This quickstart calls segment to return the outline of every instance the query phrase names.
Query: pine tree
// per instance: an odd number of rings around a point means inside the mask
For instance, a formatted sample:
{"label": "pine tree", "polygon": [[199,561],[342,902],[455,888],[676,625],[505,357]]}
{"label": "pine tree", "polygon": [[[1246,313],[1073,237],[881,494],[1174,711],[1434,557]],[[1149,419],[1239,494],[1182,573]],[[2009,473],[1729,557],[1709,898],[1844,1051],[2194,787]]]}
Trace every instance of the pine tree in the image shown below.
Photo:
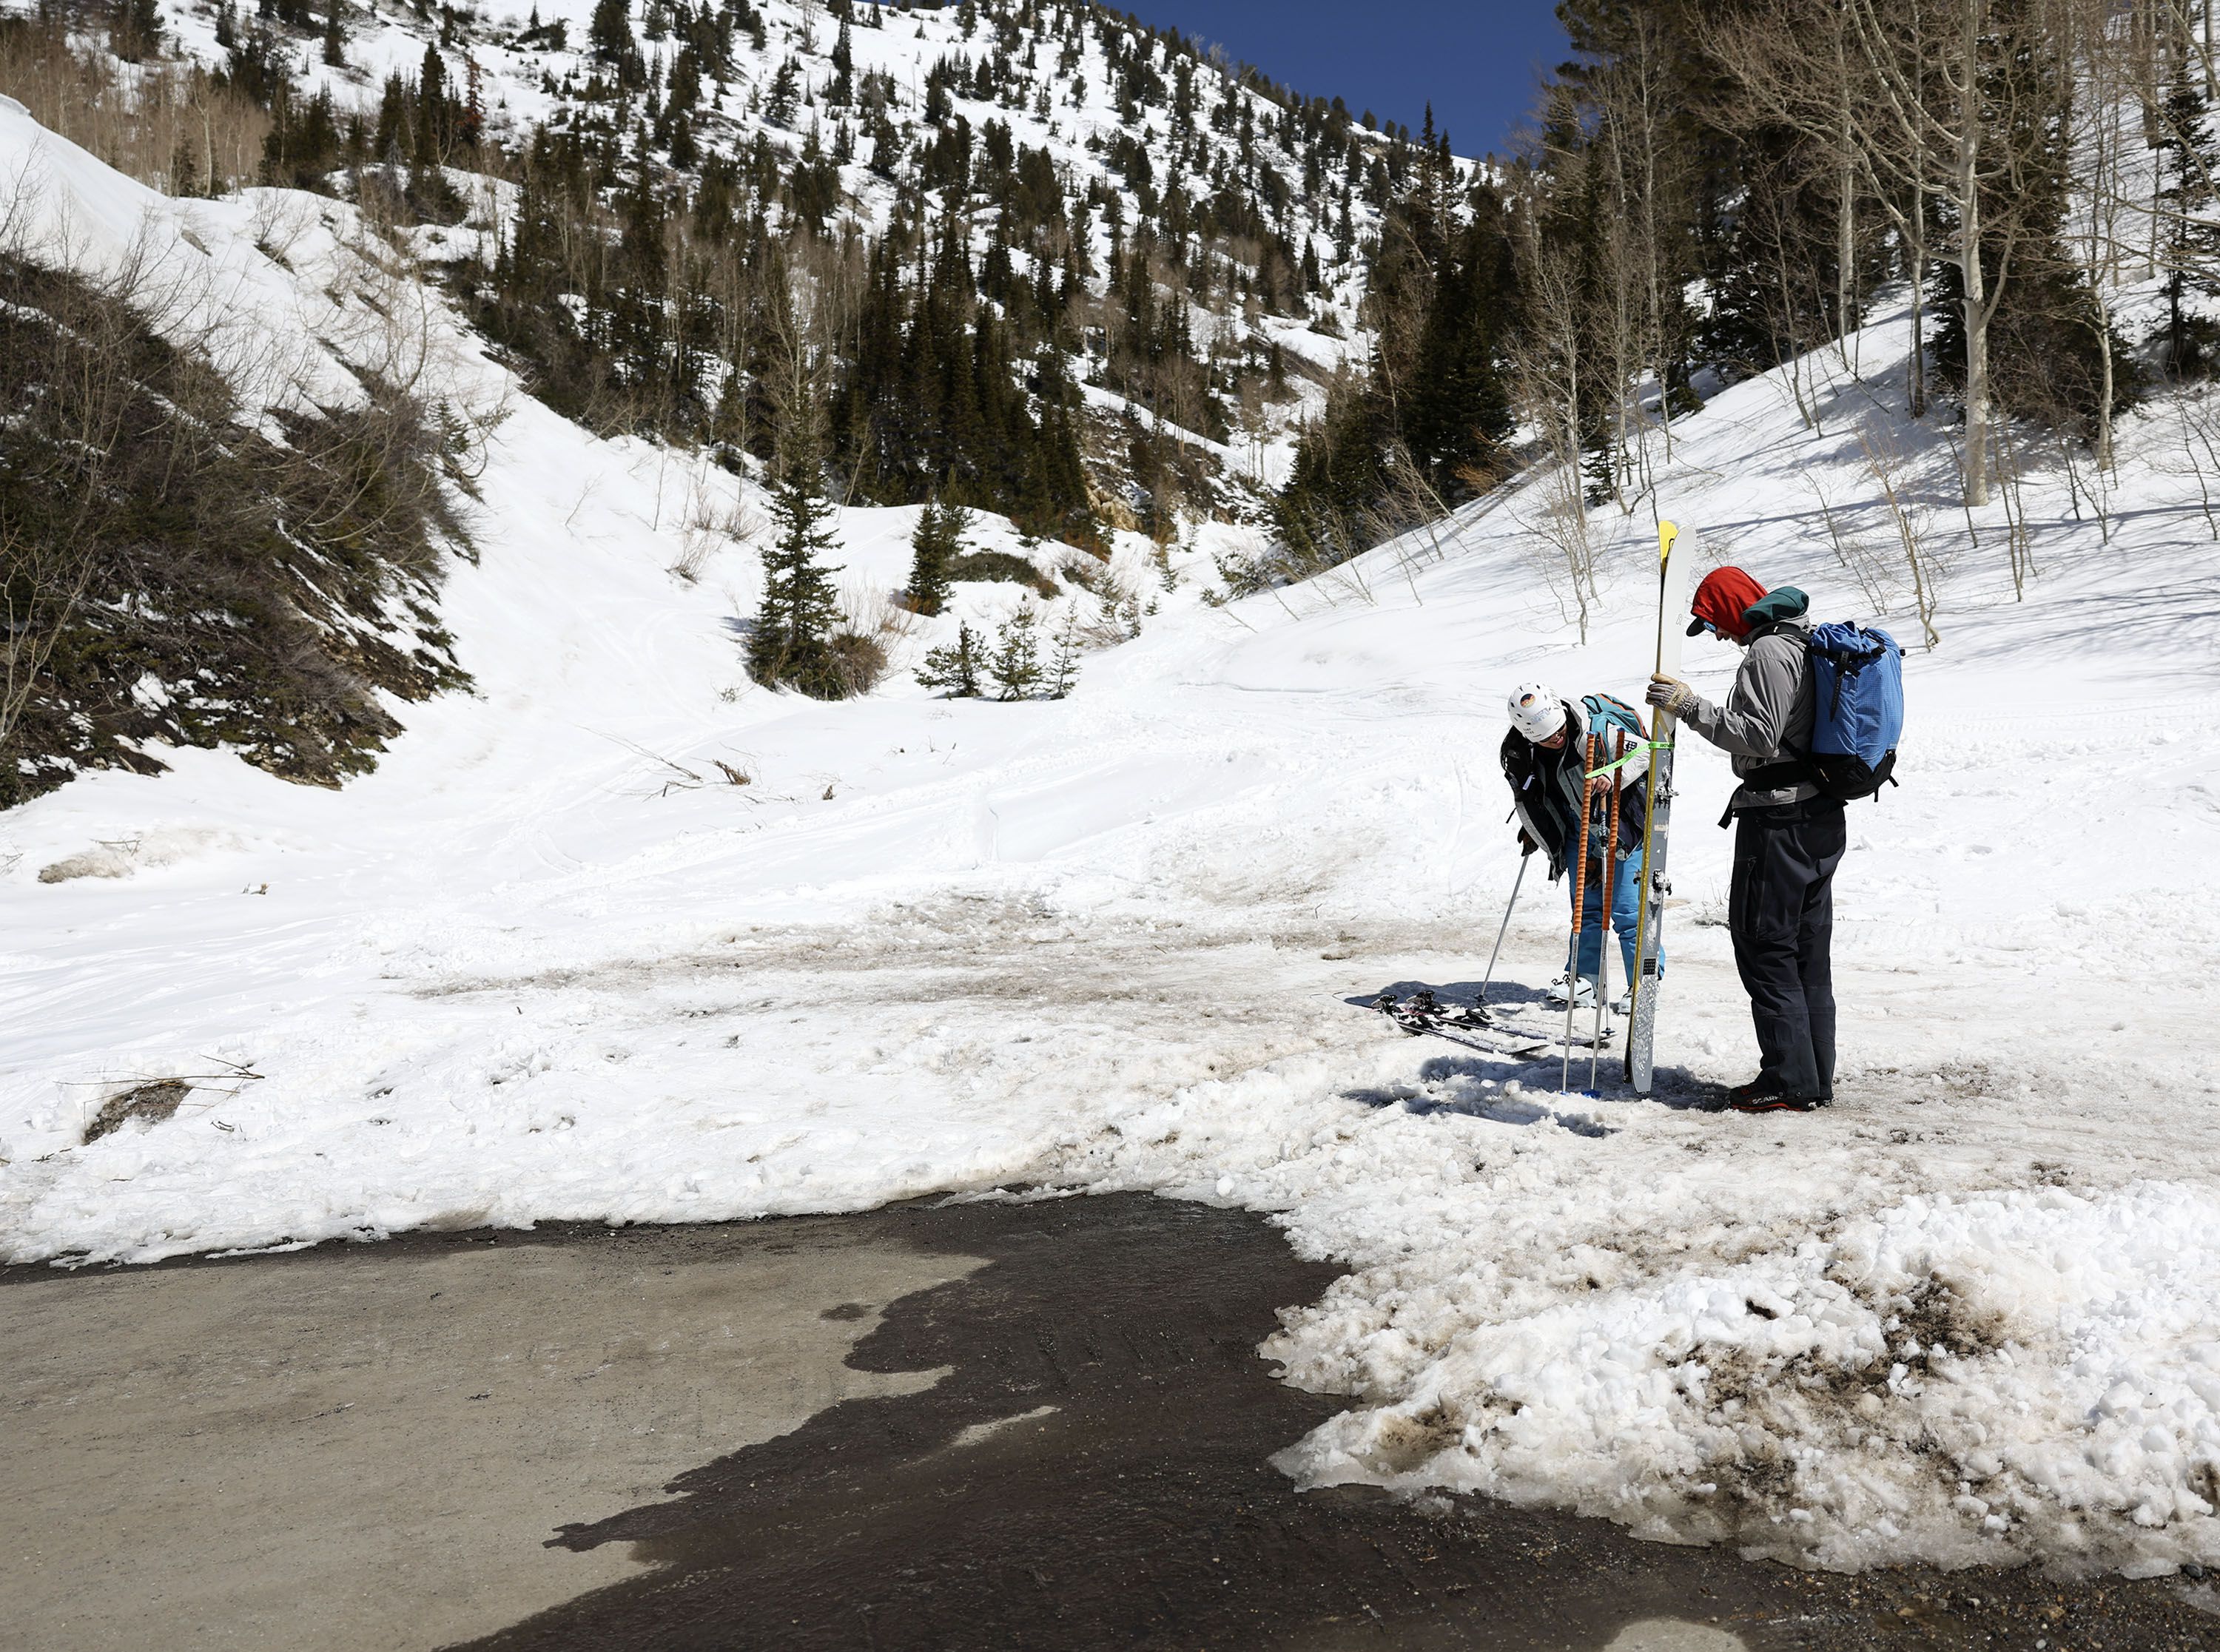
{"label": "pine tree", "polygon": [[845,106],[853,101],[852,70],[853,63],[850,22],[845,15],[840,19],[837,39],[830,59],[836,74],[832,85],[827,93],[827,102],[835,106]]}
{"label": "pine tree", "polygon": [[[110,35],[110,47],[119,57],[134,63],[155,53],[159,48],[164,27],[158,0],[125,0],[117,9]],[[48,16],[48,8],[41,6],[40,16]]]}
{"label": "pine tree", "polygon": [[988,669],[1005,701],[1029,698],[1041,685],[1042,673],[1038,658],[1037,631],[1038,615],[1029,602],[997,628],[995,653]]}
{"label": "pine tree", "polygon": [[773,78],[764,108],[765,118],[773,125],[785,127],[789,125],[794,118],[798,94],[798,70],[795,59],[790,56],[783,60]]}
{"label": "pine tree", "polygon": [[322,61],[329,66],[342,66],[345,62],[344,49],[343,0],[331,0],[322,42]]}
{"label": "pine tree", "polygon": [[789,687],[819,699],[843,698],[849,689],[831,643],[839,610],[830,577],[839,570],[825,568],[820,558],[835,545],[835,536],[821,526],[831,514],[812,468],[795,464],[773,485],[771,511],[781,529],[776,543],[763,553],[765,588],[748,647],[748,670],[757,683]]}
{"label": "pine tree", "polygon": [[1501,367],[1505,350],[1502,332],[1517,301],[1510,242],[1502,228],[1501,208],[1491,191],[1477,191],[1474,221],[1444,246],[1436,266],[1433,291],[1419,339],[1417,365],[1402,407],[1403,433],[1413,458],[1424,468],[1435,491],[1450,502],[1469,496],[1469,477],[1492,472],[1499,445],[1510,435],[1514,421]]}
{"label": "pine tree", "polygon": [[1068,605],[1063,623],[1058,628],[1047,678],[1049,697],[1055,700],[1067,697],[1077,679],[1082,645],[1076,602]]}
{"label": "pine tree", "polygon": [[2213,329],[2211,321],[2192,315],[2184,301],[2192,296],[2211,296],[2216,289],[2212,271],[2216,252],[2220,252],[2220,230],[2209,219],[2217,196],[2212,180],[2220,165],[2220,156],[2206,131],[2207,106],[2192,53],[2178,54],[2173,80],[2161,109],[2160,149],[2165,153],[2163,199],[2168,211],[2165,265],[2167,304],[2167,353],[2168,371],[2177,377],[2192,377],[2205,369]]}
{"label": "pine tree", "polygon": [[417,122],[412,159],[419,168],[433,167],[445,163],[450,123],[444,64],[435,46],[426,47],[417,85]]}
{"label": "pine tree", "polygon": [[955,560],[964,550],[963,536],[968,526],[968,514],[960,507],[929,502],[921,512],[912,539],[914,558],[907,593],[912,610],[923,615],[936,615],[942,611],[948,596]]}
{"label": "pine tree", "polygon": [[589,41],[593,54],[602,62],[618,64],[636,52],[627,0],[596,0],[589,28]]}
{"label": "pine tree", "polygon": [[984,652],[981,639],[966,623],[960,623],[957,643],[932,650],[914,676],[922,687],[945,689],[951,697],[978,697]]}

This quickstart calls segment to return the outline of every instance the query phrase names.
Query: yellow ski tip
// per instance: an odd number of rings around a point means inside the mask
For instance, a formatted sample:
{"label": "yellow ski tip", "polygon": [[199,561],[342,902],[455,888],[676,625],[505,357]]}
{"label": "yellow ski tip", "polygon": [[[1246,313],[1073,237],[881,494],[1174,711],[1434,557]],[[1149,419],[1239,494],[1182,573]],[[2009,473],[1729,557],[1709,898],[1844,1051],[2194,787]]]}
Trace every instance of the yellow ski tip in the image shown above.
{"label": "yellow ski tip", "polygon": [[1668,559],[1672,548],[1680,533],[1678,526],[1672,521],[1666,521],[1659,522],[1660,563]]}

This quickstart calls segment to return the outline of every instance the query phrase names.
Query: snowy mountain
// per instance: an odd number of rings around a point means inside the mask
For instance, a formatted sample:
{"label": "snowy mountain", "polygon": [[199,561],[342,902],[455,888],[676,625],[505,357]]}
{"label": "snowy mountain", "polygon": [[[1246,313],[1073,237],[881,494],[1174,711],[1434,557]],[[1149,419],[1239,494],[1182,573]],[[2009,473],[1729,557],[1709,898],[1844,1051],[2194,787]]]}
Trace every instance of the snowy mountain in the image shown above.
{"label": "snowy mountain", "polygon": [[[1314,578],[1232,596],[1213,564],[1263,534],[1213,522],[1165,541],[1113,528],[1095,581],[1048,601],[1107,629],[1064,699],[943,699],[910,677],[926,647],[1040,600],[1008,581],[965,583],[937,619],[893,607],[919,507],[849,505],[837,521],[850,610],[895,666],[873,693],[825,703],[750,683],[734,633],[758,593],[757,465],[559,416],[465,324],[471,300],[420,288],[427,381],[471,422],[469,557],[446,568],[438,616],[472,689],[402,704],[383,760],[340,789],[294,785],[223,749],[161,746],[162,775],[103,769],[0,815],[9,1010],[0,1085],[0,1255],[78,1265],[548,1219],[682,1221],[858,1208],[926,1193],[1138,1188],[1269,1211],[1299,1247],[1353,1269],[1265,1348],[1295,1382],[1348,1395],[1348,1409],[1281,1459],[1301,1481],[1488,1493],[1824,1567],[2027,1561],[2145,1575],[2220,1561],[2220,1065],[2193,1033],[2216,956],[2186,890],[2220,845],[2220,808],[2193,749],[2217,696],[2208,398],[2182,388],[2121,415],[2111,480],[2030,461],[1988,505],[1961,506],[1949,425],[1905,417],[1909,306],[1886,294],[1854,338],[1716,390],[1646,462],[1687,550],[1810,591],[1823,614],[1881,620],[1912,648],[1902,789],[1857,807],[1836,899],[1843,1063],[1835,1108],[1783,1120],[1558,1091],[1556,1069],[1401,1038],[1362,1005],[1390,986],[1474,984],[1518,862],[1495,759],[1504,693],[1524,679],[1638,698],[1654,621],[1649,516],[1599,507],[1573,573],[1547,468]],[[153,263],[197,340],[270,328],[290,341],[273,397],[305,385],[337,405],[388,334],[340,327],[377,269],[361,206],[284,190],[197,201],[159,196],[0,103],[0,167],[28,228],[15,246],[104,277]],[[1754,1053],[1725,935],[1724,760],[1687,744],[1660,1063],[1687,1082],[1745,1077]],[[1506,994],[1531,998],[1563,955],[1562,892],[1530,881],[1506,948]],[[851,34],[856,72],[961,50],[960,16],[892,13]],[[1083,107],[995,115],[1076,159],[1115,120],[1106,65],[1087,56]],[[503,58],[489,115],[530,116],[592,69],[545,46]],[[346,43],[368,85],[421,43],[390,23]],[[1040,544],[982,517],[976,545],[1048,566]],[[765,4],[766,28],[801,61],[802,12]],[[1691,679],[1716,695],[1734,661],[1695,643]]]}
{"label": "snowy mountain", "polygon": [[[1128,430],[1143,429],[1189,508],[1256,515],[1258,487],[1284,477],[1294,431],[1345,360],[1363,360],[1365,252],[1392,191],[1436,151],[1360,125],[1336,100],[1305,99],[1244,73],[1187,41],[1083,3],[915,8],[852,0],[626,6],[556,0],[521,16],[456,9],[265,7],[258,18],[206,4],[162,11],[169,38],[197,61],[284,77],[275,140],[286,167],[305,182],[340,169],[343,193],[360,194],[364,169],[407,166],[402,215],[452,220],[467,209],[439,171],[523,159],[527,220],[567,231],[565,255],[586,224],[614,231],[612,256],[546,271],[576,323],[552,340],[508,312],[543,291],[475,237],[439,239],[440,256],[483,260],[465,278],[543,393],[592,420],[762,447],[761,410],[721,406],[726,384],[760,368],[740,310],[761,308],[769,253],[837,309],[875,248],[891,260],[887,283],[938,278],[951,256],[966,261],[950,284],[1001,324],[1006,350],[1034,375],[1048,362],[1075,383],[1093,506],[1113,527],[1156,524],[1151,467],[1132,464]],[[880,493],[961,483],[970,462],[872,469],[862,433],[846,433],[838,456]],[[844,311],[817,341],[844,372],[868,377],[869,319]],[[972,505],[1010,510],[1009,483],[973,473]],[[720,319],[691,334],[684,313],[720,305]]]}

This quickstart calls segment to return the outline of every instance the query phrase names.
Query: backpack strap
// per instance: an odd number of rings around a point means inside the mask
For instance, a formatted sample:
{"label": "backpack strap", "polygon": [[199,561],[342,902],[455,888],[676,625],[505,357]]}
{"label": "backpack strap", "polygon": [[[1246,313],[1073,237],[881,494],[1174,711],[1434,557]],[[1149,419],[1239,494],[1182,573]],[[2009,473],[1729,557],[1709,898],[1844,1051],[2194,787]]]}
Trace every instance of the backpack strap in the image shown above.
{"label": "backpack strap", "polygon": [[1742,787],[1760,790],[1772,790],[1802,783],[1815,783],[1808,755],[1798,755],[1754,770],[1739,779]]}

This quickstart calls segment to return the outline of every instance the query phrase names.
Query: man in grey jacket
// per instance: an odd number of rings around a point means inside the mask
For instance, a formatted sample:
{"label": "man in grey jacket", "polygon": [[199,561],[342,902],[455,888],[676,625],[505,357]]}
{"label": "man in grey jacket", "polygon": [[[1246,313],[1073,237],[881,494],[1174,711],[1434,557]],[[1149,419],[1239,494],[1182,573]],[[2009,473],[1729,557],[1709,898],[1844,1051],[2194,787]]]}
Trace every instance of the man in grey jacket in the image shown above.
{"label": "man in grey jacket", "polygon": [[1805,775],[1814,719],[1814,692],[1808,651],[1808,598],[1792,586],[1769,593],[1737,567],[1722,567],[1706,576],[1692,602],[1691,637],[1707,631],[1743,648],[1746,653],[1724,705],[1715,708],[1676,679],[1659,676],[1646,697],[1730,755],[1738,785],[1727,810],[1737,825],[1729,909],[1729,926],[1739,973],[1749,996],[1762,1059],[1757,1078],[1729,1092],[1730,1106],[1744,1112],[1805,1111],[1832,1100],[1836,1013],[1831,982],[1831,880],[1846,846],[1843,803],[1823,795]]}

